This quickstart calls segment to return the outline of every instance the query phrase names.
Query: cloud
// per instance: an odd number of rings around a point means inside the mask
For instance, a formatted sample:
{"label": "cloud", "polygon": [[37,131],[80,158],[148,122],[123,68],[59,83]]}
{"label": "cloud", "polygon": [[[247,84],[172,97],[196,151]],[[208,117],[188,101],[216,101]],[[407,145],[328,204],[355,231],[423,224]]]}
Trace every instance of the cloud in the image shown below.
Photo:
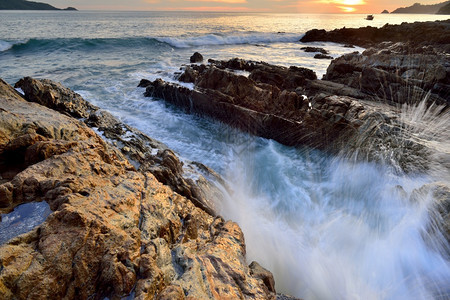
{"label": "cloud", "polygon": [[247,0],[186,0],[184,1],[191,2],[218,2],[232,4],[236,4],[247,3]]}
{"label": "cloud", "polygon": [[245,7],[237,7],[217,6],[204,6],[202,7],[165,7],[164,10],[171,10],[178,11],[176,10],[189,11],[214,11],[218,12],[218,11],[222,12],[233,11],[249,11],[249,8]]}

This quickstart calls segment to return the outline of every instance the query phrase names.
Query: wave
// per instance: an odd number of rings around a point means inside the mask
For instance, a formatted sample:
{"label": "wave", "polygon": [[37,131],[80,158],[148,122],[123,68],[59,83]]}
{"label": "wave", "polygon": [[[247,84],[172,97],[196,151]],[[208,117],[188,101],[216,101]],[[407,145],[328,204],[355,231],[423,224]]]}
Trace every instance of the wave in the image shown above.
{"label": "wave", "polygon": [[31,39],[20,41],[10,41],[0,40],[0,52],[13,51],[36,51],[65,49],[72,50],[91,50],[97,48],[104,50],[121,47],[126,48],[132,47],[162,45],[163,43],[153,38],[141,37],[133,37],[131,38],[95,38],[91,39],[79,38],[66,38],[44,39]]}
{"label": "wave", "polygon": [[219,34],[217,33],[200,36],[180,37],[162,37],[156,38],[158,41],[166,43],[177,48],[186,48],[198,46],[217,45],[231,45],[248,44],[271,43],[282,43],[297,42],[302,36],[301,34],[285,33],[273,33],[251,32],[239,33],[229,35]]}
{"label": "wave", "polygon": [[4,52],[12,48],[16,45],[19,45],[27,43],[29,40],[14,41],[10,41],[0,40],[0,52]]}
{"label": "wave", "polygon": [[175,37],[138,37],[116,38],[90,38],[92,39],[78,38],[32,39],[12,41],[0,40],[0,52],[14,51],[21,52],[33,51],[82,50],[91,50],[96,49],[105,50],[119,48],[163,46],[168,46],[178,48],[187,48],[199,46],[216,45],[262,44],[296,42],[301,38],[301,34],[285,33],[275,33],[248,32],[244,33],[220,34],[209,34],[201,36]]}

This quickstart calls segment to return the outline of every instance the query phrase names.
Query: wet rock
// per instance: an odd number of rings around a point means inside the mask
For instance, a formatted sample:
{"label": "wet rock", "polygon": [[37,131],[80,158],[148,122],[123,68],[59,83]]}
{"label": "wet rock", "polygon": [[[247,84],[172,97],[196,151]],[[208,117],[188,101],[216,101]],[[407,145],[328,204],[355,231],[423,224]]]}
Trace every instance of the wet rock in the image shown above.
{"label": "wet rock", "polygon": [[138,87],[144,87],[144,88],[150,85],[151,83],[151,81],[146,79],[142,79],[138,85]]}
{"label": "wet rock", "polygon": [[384,43],[379,45],[383,48],[369,48],[361,54],[357,52],[345,55],[333,60],[328,68],[324,79],[346,85],[373,96],[380,101],[398,103],[417,103],[427,97],[429,102],[447,106],[450,102],[450,96],[448,92],[450,88],[450,60],[447,55],[437,53],[432,48],[422,47],[418,49],[403,43]]}
{"label": "wet rock", "polygon": [[[327,73],[327,80],[317,80],[301,68],[287,68],[236,59],[228,61],[209,61],[209,65],[196,67],[195,89],[190,89],[158,79],[146,88],[145,95],[163,99],[183,108],[189,113],[197,113],[209,116],[252,134],[272,139],[289,146],[300,146],[305,145],[331,152],[352,155],[365,160],[386,161],[386,158],[398,168],[408,172],[428,169],[427,157],[436,150],[442,153],[407,130],[415,126],[407,120],[398,118],[398,107],[390,104],[390,100],[380,101],[376,93],[382,91],[388,92],[382,81],[373,78],[384,78],[389,84],[389,92],[393,99],[407,94],[408,90],[403,87],[406,79],[383,70],[356,64],[352,60],[361,60],[361,54],[353,53],[338,59],[339,64],[331,64],[329,69],[335,71]],[[251,74],[247,77],[235,73],[235,69],[247,71]],[[348,77],[337,75],[345,73]],[[415,90],[417,96],[421,90]],[[399,88],[393,89],[396,84]]]}
{"label": "wet rock", "polygon": [[299,49],[306,51],[304,52],[318,52],[324,54],[329,54],[329,51],[325,50],[324,48],[316,47],[311,47],[307,46],[309,47],[303,47]]}
{"label": "wet rock", "polygon": [[[18,144],[35,153],[43,153],[40,159],[32,160],[9,181],[0,185],[0,191],[7,199],[0,210],[4,212],[21,203],[33,201],[46,201],[53,212],[41,225],[29,232],[16,237],[0,246],[0,299],[29,299],[52,298],[79,299],[119,299],[133,293],[136,299],[172,299],[176,298],[205,299],[239,298],[250,299],[275,299],[275,293],[268,290],[262,276],[254,276],[245,262],[245,246],[243,234],[237,224],[212,216],[158,180],[148,171],[135,169],[121,151],[105,142],[82,122],[37,104],[27,102],[15,93],[13,88],[0,80],[0,156],[10,141],[41,128],[48,133],[43,139],[25,138]],[[168,171],[168,176],[181,172],[182,164],[171,150],[160,153],[161,163]]]}
{"label": "wet rock", "polygon": [[193,63],[198,63],[203,61],[203,57],[199,52],[195,52],[190,58],[190,62]]}
{"label": "wet rock", "polygon": [[332,56],[326,55],[319,53],[320,54],[315,54],[314,57],[316,59],[333,59],[333,57]]}

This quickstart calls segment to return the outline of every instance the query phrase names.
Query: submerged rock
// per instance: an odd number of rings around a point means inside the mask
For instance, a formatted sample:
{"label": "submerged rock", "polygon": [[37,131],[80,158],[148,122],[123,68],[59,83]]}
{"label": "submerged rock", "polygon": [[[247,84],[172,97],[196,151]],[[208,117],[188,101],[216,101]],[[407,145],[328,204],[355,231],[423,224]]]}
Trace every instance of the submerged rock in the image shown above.
{"label": "submerged rock", "polygon": [[314,57],[316,59],[333,59],[333,57],[331,56],[319,53],[317,54],[315,54]]}
{"label": "submerged rock", "polygon": [[302,47],[301,50],[304,50],[306,52],[318,52],[324,54],[329,54],[329,51],[325,50],[324,48],[316,47],[311,47],[307,46],[309,47]]}
{"label": "submerged rock", "polygon": [[[13,299],[61,298],[69,299],[107,298],[118,299],[133,294],[136,299],[162,298],[219,299],[275,299],[276,295],[269,280],[271,274],[246,266],[244,237],[238,225],[207,213],[193,204],[191,200],[175,192],[144,168],[138,172],[120,150],[107,143],[82,122],[35,103],[26,102],[11,86],[0,80],[0,153],[3,171],[13,169],[13,174],[2,182],[0,189],[8,200],[3,203],[0,212],[6,212],[24,202],[46,201],[53,212],[42,224],[32,231],[14,238],[0,247],[0,299]],[[173,153],[167,149],[161,155],[162,165],[168,169],[167,176],[180,171],[181,167]]]}

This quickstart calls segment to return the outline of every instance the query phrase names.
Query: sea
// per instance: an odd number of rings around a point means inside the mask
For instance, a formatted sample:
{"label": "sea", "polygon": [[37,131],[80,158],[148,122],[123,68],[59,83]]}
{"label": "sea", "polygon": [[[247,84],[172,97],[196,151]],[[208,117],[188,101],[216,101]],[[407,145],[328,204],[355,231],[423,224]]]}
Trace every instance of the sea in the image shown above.
{"label": "sea", "polygon": [[[449,246],[439,233],[429,234],[430,212],[434,198],[430,195],[417,198],[416,190],[429,183],[437,181],[450,182],[449,170],[432,169],[428,172],[404,174],[390,163],[378,163],[331,155],[312,149],[286,147],[274,141],[249,135],[211,119],[189,114],[159,99],[143,97],[144,89],[136,87],[141,79],[163,79],[170,82],[177,82],[175,74],[196,50],[207,59],[225,60],[236,57],[279,65],[312,68],[321,79],[331,60],[319,60],[299,48],[306,45],[298,41],[306,31],[315,28],[331,29],[345,27],[380,26],[405,22],[444,20],[446,16],[428,15],[376,14],[374,20],[368,22],[363,14],[296,14],[185,12],[51,11],[0,11],[0,77],[11,84],[26,76],[53,79],[74,90],[89,101],[172,148],[185,161],[198,161],[210,167],[223,176],[230,190],[224,199],[214,199],[220,214],[238,223],[245,234],[248,263],[255,260],[274,274],[277,291],[305,299],[450,299],[450,275]],[[401,116],[422,123],[430,121],[426,107],[413,106],[400,111]],[[334,58],[364,48],[345,48],[338,43],[309,43],[327,49]],[[8,224],[20,221],[20,209],[12,215],[4,215],[0,227],[3,234],[15,230]],[[440,124],[440,131],[449,131],[447,119],[435,115],[428,127],[438,137],[434,124]],[[34,217],[42,212],[42,208],[34,208]],[[448,143],[442,146],[448,152]]]}

